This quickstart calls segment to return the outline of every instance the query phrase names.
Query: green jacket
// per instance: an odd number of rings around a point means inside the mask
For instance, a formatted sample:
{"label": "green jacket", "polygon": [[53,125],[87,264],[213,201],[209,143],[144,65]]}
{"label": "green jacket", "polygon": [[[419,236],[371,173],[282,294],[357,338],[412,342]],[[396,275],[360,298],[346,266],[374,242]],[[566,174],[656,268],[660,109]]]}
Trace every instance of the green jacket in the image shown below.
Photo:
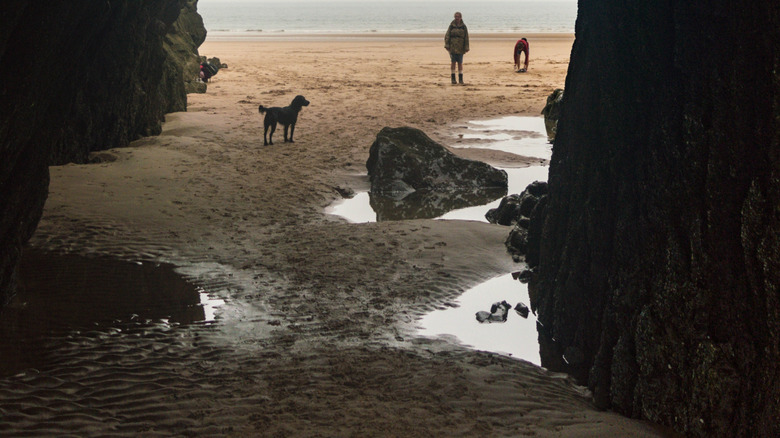
{"label": "green jacket", "polygon": [[456,25],[454,19],[448,29],[445,35],[444,41],[445,43],[445,49],[454,54],[465,54],[469,49],[469,41],[468,30],[466,26],[462,21],[460,25]]}

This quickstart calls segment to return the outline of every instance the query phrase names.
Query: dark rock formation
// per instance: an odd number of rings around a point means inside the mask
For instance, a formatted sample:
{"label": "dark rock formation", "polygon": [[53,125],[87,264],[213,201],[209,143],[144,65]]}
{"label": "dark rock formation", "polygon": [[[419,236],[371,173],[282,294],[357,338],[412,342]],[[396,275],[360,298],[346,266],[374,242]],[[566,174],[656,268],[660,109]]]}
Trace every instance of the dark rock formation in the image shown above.
{"label": "dark rock formation", "polygon": [[545,106],[541,112],[544,116],[545,126],[548,138],[549,141],[553,142],[557,131],[557,126],[560,114],[564,93],[564,89],[555,89],[548,97]]}
{"label": "dark rock formation", "polygon": [[335,186],[334,189],[342,198],[349,199],[353,198],[356,194],[356,192],[350,187]]}
{"label": "dark rock formation", "polygon": [[511,274],[514,280],[517,280],[524,284],[527,284],[530,280],[534,272],[530,269],[525,269],[522,271],[518,271]]}
{"label": "dark rock formation", "polygon": [[494,168],[484,163],[457,157],[441,145],[432,140],[420,130],[408,127],[394,128],[385,127],[380,131],[370,149],[366,166],[370,177],[372,193],[407,193],[417,190],[426,190],[443,192],[457,190],[485,188],[507,188],[507,175],[505,171]]}
{"label": "dark rock formation", "polygon": [[489,312],[487,311],[478,311],[475,315],[478,322],[483,323],[503,323],[507,321],[508,317],[508,311],[513,308],[511,305],[504,300],[504,301],[493,303]]}
{"label": "dark rock formation", "polygon": [[490,210],[485,214],[486,219],[491,223],[509,226],[519,223],[524,223],[523,227],[527,228],[528,224],[527,221],[530,217],[533,209],[541,196],[547,193],[547,182],[534,181],[520,194],[513,194],[503,198],[498,207]]}
{"label": "dark rock formation", "polygon": [[181,0],[73,2],[62,1],[46,2],[45,7],[39,2],[20,0],[3,1],[3,24],[0,28],[0,59],[6,70],[0,85],[2,99],[0,115],[0,255],[0,308],[7,301],[14,289],[14,274],[21,247],[30,237],[40,217],[48,188],[48,165],[70,162],[86,162],[90,151],[125,145],[142,136],[159,133],[164,115],[175,99],[170,93],[183,93],[180,73],[167,66],[163,43],[184,4]]}
{"label": "dark rock formation", "polygon": [[[516,194],[505,197],[496,209],[489,210],[485,216],[489,222],[504,225],[510,225],[514,226],[505,242],[508,252],[512,255],[514,260],[519,262],[529,251],[528,243],[530,238],[529,229],[533,215],[540,201],[546,198],[548,187],[546,182],[535,181],[527,186],[521,194]],[[536,250],[531,247],[531,251]]]}
{"label": "dark rock formation", "polygon": [[502,199],[498,207],[488,210],[485,216],[489,223],[503,225],[507,226],[514,225],[521,216],[520,212],[521,198],[521,194],[510,194]]}
{"label": "dark rock formation", "polygon": [[200,57],[198,53],[198,48],[205,41],[207,34],[202,18],[197,11],[197,0],[186,0],[177,19],[166,35],[163,46],[168,56],[166,62],[166,69],[171,75],[179,73],[182,79],[170,81],[171,85],[179,87],[183,86],[183,91],[178,89],[173,93],[167,93],[176,98],[169,102],[166,112],[186,111],[186,93],[206,93],[206,84],[197,80],[200,69]]}
{"label": "dark rock formation", "polygon": [[519,262],[523,260],[523,256],[528,252],[528,228],[517,224],[511,231],[505,242],[508,251],[516,262]]}
{"label": "dark rock formation", "polygon": [[479,311],[475,313],[476,319],[476,320],[481,323],[488,322],[491,315],[490,312],[484,311]]}
{"label": "dark rock formation", "polygon": [[530,310],[527,305],[521,302],[518,302],[514,308],[517,314],[524,318],[528,318],[530,311]]}
{"label": "dark rock formation", "polygon": [[[532,269],[538,266],[539,264],[542,236],[542,229],[547,210],[547,206],[549,198],[547,194],[540,197],[534,209],[531,214],[529,224],[527,230],[528,232],[526,240],[525,263]],[[534,291],[529,287],[529,294]],[[511,254],[512,252],[511,247],[508,247]]]}
{"label": "dark rock formation", "polygon": [[780,2],[750,2],[735,7],[732,2],[605,2],[580,2],[574,43],[549,176],[550,191],[542,213],[532,220],[530,235],[539,230],[538,250],[529,250],[538,265],[530,285],[532,306],[539,314],[542,365],[551,369],[568,371],[593,390],[597,404],[630,416],[650,419],[694,436],[780,436],[780,259]]}
{"label": "dark rock formation", "polygon": [[201,63],[208,63],[214,66],[217,70],[218,71],[223,68],[226,68],[227,66],[221,62],[220,58],[215,57],[209,58],[206,56],[202,56],[200,57]]}

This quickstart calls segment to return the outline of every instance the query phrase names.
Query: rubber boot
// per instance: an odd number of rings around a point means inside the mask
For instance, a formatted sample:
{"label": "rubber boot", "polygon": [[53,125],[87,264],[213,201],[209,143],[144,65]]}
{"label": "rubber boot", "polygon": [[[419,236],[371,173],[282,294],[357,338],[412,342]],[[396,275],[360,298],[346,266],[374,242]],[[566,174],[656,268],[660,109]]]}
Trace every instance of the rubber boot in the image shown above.
{"label": "rubber boot", "polygon": [[[458,74],[459,84],[464,85],[463,77],[463,73],[460,73]],[[453,76],[453,84],[454,82],[454,74]]]}
{"label": "rubber boot", "polygon": [[456,79],[455,73],[452,73],[451,76],[451,83],[453,84],[457,84]]}

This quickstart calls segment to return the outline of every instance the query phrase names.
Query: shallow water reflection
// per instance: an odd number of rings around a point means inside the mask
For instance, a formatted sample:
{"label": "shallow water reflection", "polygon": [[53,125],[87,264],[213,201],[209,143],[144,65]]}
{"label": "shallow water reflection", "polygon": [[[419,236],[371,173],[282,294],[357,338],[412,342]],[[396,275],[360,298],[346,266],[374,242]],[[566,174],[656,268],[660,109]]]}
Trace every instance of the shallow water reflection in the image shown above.
{"label": "shallow water reflection", "polygon": [[485,215],[489,209],[497,207],[504,196],[514,193],[520,193],[530,184],[535,181],[547,181],[548,166],[534,166],[523,168],[503,168],[508,173],[509,190],[487,190],[477,194],[453,195],[439,199],[434,195],[415,192],[400,200],[396,200],[372,195],[368,192],[361,192],[352,198],[339,201],[326,209],[326,213],[343,217],[352,223],[360,223],[390,220],[429,218],[452,220],[468,220],[486,222]]}
{"label": "shallow water reflection", "polygon": [[187,324],[213,322],[216,317],[216,309],[223,304],[223,300],[212,298],[204,290],[188,282],[174,271],[173,265],[144,262],[133,263],[105,257],[93,258],[70,254],[61,255],[42,252],[26,247],[19,268],[19,292],[0,315],[0,376],[26,368],[39,366],[46,361],[46,343],[56,338],[78,331],[125,327],[142,324]]}
{"label": "shallow water reflection", "polygon": [[[509,177],[509,188],[507,193],[512,194],[520,194],[527,186],[535,181],[546,181],[548,174],[548,166],[533,166],[524,168],[510,168],[504,169],[507,173]],[[503,196],[486,204],[477,206],[453,210],[437,218],[445,220],[467,220],[487,222],[485,215],[489,209],[498,207]]]}
{"label": "shallow water reflection", "polygon": [[434,192],[415,191],[401,199],[395,199],[369,193],[370,207],[376,214],[376,221],[414,219],[425,219],[436,218],[450,211],[475,206],[482,206],[494,200],[499,199],[507,195],[507,189],[482,189],[471,191],[461,191],[444,193]]}
{"label": "shallow water reflection", "polygon": [[510,273],[490,280],[467,291],[455,301],[458,307],[435,311],[425,316],[420,322],[420,333],[425,336],[433,337],[442,336],[453,337],[463,344],[478,350],[500,353],[525,360],[537,365],[541,365],[536,324],[536,317],[532,312],[526,319],[510,309],[507,321],[502,323],[479,323],[474,316],[479,311],[490,311],[491,304],[505,300],[514,307],[519,301],[530,307],[527,285],[514,279]]}
{"label": "shallow water reflection", "polygon": [[464,140],[480,140],[478,141],[462,141],[452,146],[458,148],[484,148],[508,152],[523,156],[550,159],[552,152],[552,145],[548,140],[543,117],[530,117],[508,116],[503,118],[481,121],[469,121],[465,131],[458,135]]}

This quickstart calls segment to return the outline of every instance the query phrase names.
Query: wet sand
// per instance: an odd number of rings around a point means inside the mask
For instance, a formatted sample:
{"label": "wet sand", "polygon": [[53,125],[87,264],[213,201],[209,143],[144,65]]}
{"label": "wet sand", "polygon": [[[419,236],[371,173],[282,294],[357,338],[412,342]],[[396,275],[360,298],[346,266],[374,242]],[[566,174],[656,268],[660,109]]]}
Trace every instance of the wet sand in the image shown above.
{"label": "wet sand", "polygon": [[[162,318],[122,319],[50,338],[45,361],[0,380],[0,435],[239,436],[659,436],[651,426],[592,408],[587,392],[565,377],[516,359],[467,349],[447,340],[421,338],[415,330],[423,314],[451,303],[465,290],[490,278],[520,269],[505,252],[506,227],[475,222],[418,220],[352,224],[322,211],[339,196],[337,189],[364,183],[365,162],[376,133],[384,126],[415,126],[446,146],[457,142],[457,127],[467,121],[510,115],[538,115],[550,91],[563,86],[573,37],[553,35],[531,40],[531,70],[526,74],[513,73],[511,53],[515,37],[473,36],[471,52],[466,55],[466,86],[449,85],[449,61],[438,37],[397,38],[372,35],[368,37],[206,42],[200,53],[227,63],[203,95],[189,95],[189,112],[168,115],[163,134],[100,154],[115,161],[52,167],[49,201],[31,245],[39,250],[137,262],[168,263],[207,294],[224,301],[214,322],[180,323]],[[262,146],[262,121],[256,106],[286,106],[297,93],[312,101],[300,114],[294,143],[284,143],[279,129],[273,146]],[[498,151],[454,150],[501,166],[538,162]]]}

